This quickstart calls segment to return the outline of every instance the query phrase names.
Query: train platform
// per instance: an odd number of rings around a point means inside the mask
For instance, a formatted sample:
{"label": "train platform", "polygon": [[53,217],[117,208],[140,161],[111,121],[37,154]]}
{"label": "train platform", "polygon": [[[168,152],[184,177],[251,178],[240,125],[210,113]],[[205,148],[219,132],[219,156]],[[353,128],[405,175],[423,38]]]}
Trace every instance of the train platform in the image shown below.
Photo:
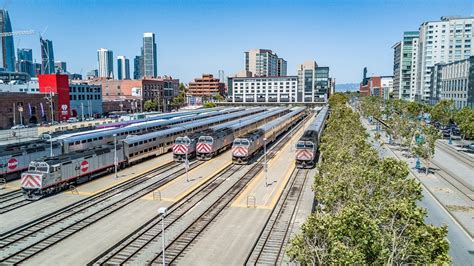
{"label": "train platform", "polygon": [[295,168],[295,145],[303,133],[305,128],[309,125],[312,120],[306,121],[305,125],[293,133],[291,140],[279,151],[277,153],[273,159],[268,162],[268,167],[267,178],[262,170],[250,183],[247,187],[238,197],[231,206],[245,208],[250,207],[268,209],[273,209],[292,173]]}
{"label": "train platform", "polygon": [[[232,163],[231,151],[229,150],[216,157],[208,161],[207,161],[193,169],[189,169],[188,176],[184,174],[156,190],[152,193],[151,193],[141,198],[147,200],[158,200],[172,202],[177,202],[187,194],[206,182],[214,176]],[[184,162],[182,167],[184,168]]]}

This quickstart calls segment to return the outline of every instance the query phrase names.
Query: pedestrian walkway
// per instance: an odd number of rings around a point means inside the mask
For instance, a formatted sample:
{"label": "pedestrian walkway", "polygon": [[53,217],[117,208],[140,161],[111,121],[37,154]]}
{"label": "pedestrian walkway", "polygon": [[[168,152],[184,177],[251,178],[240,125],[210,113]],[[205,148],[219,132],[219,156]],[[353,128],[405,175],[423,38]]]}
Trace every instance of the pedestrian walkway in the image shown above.
{"label": "pedestrian walkway", "polygon": [[[361,118],[362,124],[367,128],[371,140],[375,148],[380,154],[383,157],[394,157],[407,163],[410,170],[411,176],[415,177],[432,196],[437,199],[440,204],[452,217],[455,222],[462,227],[471,238],[474,236],[474,222],[473,218],[474,210],[474,202],[465,196],[457,192],[457,189],[436,174],[436,170],[434,173],[425,174],[425,171],[419,171],[416,167],[416,157],[408,157],[406,152],[405,152],[397,145],[388,145],[388,137],[386,133],[380,130],[380,141],[376,141],[375,138],[376,133],[375,126],[369,124],[367,120]],[[452,171],[456,171],[456,169],[452,169]]]}

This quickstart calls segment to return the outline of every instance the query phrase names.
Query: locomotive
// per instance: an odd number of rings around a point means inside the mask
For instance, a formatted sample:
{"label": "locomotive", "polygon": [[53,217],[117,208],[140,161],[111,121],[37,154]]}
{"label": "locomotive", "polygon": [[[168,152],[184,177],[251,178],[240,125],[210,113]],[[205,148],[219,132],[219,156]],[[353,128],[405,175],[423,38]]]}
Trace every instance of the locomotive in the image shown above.
{"label": "locomotive", "polygon": [[195,157],[196,155],[196,144],[198,140],[198,135],[196,134],[192,134],[194,135],[177,137],[174,144],[172,149],[173,153],[173,157],[174,161],[180,162],[184,162],[187,159],[191,159]]}
{"label": "locomotive", "polygon": [[316,161],[316,157],[318,148],[323,131],[325,122],[327,117],[329,113],[329,108],[325,105],[315,117],[314,119],[306,129],[296,144],[296,150],[295,154],[296,158],[296,167],[301,169],[306,168],[314,168]]}
{"label": "locomotive", "polygon": [[208,160],[220,152],[227,149],[231,145],[235,137],[238,137],[256,129],[266,121],[276,118],[287,112],[290,108],[277,108],[266,112],[248,117],[243,121],[233,121],[213,127],[203,133],[199,138],[196,147],[197,158],[200,160]]}
{"label": "locomotive", "polygon": [[[75,184],[87,181],[97,176],[114,170],[115,165],[114,160],[115,152],[113,143],[85,150],[48,158],[43,158],[31,162],[29,170],[22,174],[21,183],[26,199],[35,200],[68,187],[72,184]],[[155,132],[137,136],[130,136],[118,142],[116,151],[118,170],[140,161],[148,157],[160,155],[167,152],[171,149],[176,137],[200,131],[214,125],[242,117],[249,113],[245,111],[242,111],[181,124],[179,126],[162,130]]]}
{"label": "locomotive", "polygon": [[280,135],[287,130],[293,125],[302,120],[305,115],[305,107],[299,107],[293,109],[291,112],[260,127],[256,130],[243,136],[235,139],[232,145],[232,161],[237,164],[247,164],[254,155],[266,145],[273,142]]}

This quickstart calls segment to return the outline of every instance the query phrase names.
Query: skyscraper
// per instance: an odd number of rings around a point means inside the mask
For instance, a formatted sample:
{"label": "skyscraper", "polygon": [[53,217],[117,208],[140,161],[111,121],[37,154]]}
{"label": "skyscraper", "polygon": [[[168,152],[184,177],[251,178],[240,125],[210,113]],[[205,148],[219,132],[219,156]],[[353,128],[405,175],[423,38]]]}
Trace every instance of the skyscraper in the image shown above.
{"label": "skyscraper", "polygon": [[27,73],[32,77],[36,76],[35,75],[35,71],[33,62],[32,49],[18,49],[17,52],[18,61],[17,62],[17,71],[20,72]]}
{"label": "skyscraper", "polygon": [[[1,39],[1,45],[0,43],[2,53],[0,59],[0,67],[7,71],[15,71],[15,53],[13,36],[2,36]],[[11,23],[8,12],[3,8],[0,12],[0,33],[4,34],[5,33],[12,33],[12,28]]]}
{"label": "skyscraper", "polygon": [[51,40],[44,39],[40,36],[41,52],[41,56],[42,60],[41,65],[41,73],[44,74],[53,74],[54,72],[54,59],[53,44]]}
{"label": "skyscraper", "polygon": [[150,32],[146,32],[143,36],[143,54],[142,52],[143,60],[143,76],[148,77],[157,77],[157,52],[155,40],[155,34]]}
{"label": "skyscraper", "polygon": [[266,49],[252,49],[244,53],[245,57],[246,71],[250,71],[254,77],[275,76],[281,76],[281,74],[286,75],[286,62],[283,58],[278,58],[278,55],[270,50]]}
{"label": "skyscraper", "polygon": [[117,78],[120,80],[130,79],[130,72],[129,59],[128,59],[124,56],[118,56],[117,59],[117,69],[118,73]]}
{"label": "skyscraper", "polygon": [[67,71],[67,66],[66,62],[62,61],[55,61],[54,65],[55,67],[55,73],[66,73]]}
{"label": "skyscraper", "polygon": [[395,44],[392,48],[394,49],[393,84],[393,95],[395,99],[414,100],[415,98],[415,90],[417,71],[418,49],[419,35],[419,31],[408,31],[404,33],[402,41]]}
{"label": "skyscraper", "polygon": [[113,72],[113,51],[104,48],[100,48],[97,52],[98,56],[98,75],[99,77],[112,78],[114,77]]}
{"label": "skyscraper", "polygon": [[136,80],[141,79],[143,75],[142,76],[143,70],[142,72],[143,66],[143,58],[140,54],[140,56],[135,56],[134,61],[134,67],[133,78]]}
{"label": "skyscraper", "polygon": [[472,30],[474,22],[474,17],[441,17],[440,21],[429,21],[422,23],[419,29],[419,49],[417,63],[416,89],[415,100],[428,102],[431,94],[430,90],[431,86],[431,71],[433,66],[438,63],[449,63],[469,58],[474,52]]}

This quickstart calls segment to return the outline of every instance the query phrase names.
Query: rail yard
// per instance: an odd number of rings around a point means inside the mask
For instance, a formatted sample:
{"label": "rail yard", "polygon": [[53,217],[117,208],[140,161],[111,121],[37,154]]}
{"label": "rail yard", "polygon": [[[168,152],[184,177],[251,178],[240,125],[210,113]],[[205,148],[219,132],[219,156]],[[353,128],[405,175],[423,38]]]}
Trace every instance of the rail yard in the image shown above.
{"label": "rail yard", "polygon": [[[329,108],[308,109],[304,107],[219,108],[162,115],[153,119],[107,125],[91,130],[60,135],[50,139],[8,146],[9,151],[2,160],[22,162],[22,166],[3,173],[6,183],[0,194],[0,213],[2,217],[0,244],[2,264],[133,264],[277,264],[285,261],[285,247],[291,236],[296,233],[313,208],[312,177],[316,172],[317,149]],[[295,168],[297,159],[304,167]],[[297,156],[303,150],[304,156]]]}

